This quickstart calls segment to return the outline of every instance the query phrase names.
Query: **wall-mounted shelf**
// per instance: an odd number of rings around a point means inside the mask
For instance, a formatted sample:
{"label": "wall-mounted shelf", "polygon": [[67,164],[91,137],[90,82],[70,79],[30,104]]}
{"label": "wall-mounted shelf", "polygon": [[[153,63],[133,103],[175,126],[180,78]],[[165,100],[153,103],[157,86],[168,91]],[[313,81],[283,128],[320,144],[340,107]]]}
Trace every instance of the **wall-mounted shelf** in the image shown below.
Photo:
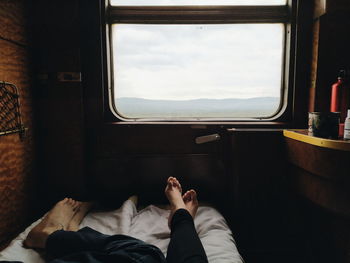
{"label": "wall-mounted shelf", "polygon": [[308,131],[306,130],[284,130],[283,133],[285,137],[293,139],[302,142],[317,146],[336,150],[349,151],[350,151],[350,141],[340,140],[334,140],[321,138],[308,135]]}
{"label": "wall-mounted shelf", "polygon": [[342,140],[333,140],[320,138],[307,135],[307,130],[284,130],[287,159],[291,166],[288,171],[290,182],[297,192],[313,203],[333,213],[343,215],[350,219],[350,194],[349,190],[350,184],[350,175],[349,171],[350,155],[350,142]]}

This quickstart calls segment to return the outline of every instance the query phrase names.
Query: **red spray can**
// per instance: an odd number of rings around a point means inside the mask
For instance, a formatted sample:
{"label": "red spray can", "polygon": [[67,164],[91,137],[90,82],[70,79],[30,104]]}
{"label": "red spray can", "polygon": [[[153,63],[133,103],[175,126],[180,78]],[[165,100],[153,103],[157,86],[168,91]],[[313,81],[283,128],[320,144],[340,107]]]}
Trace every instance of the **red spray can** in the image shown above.
{"label": "red spray can", "polygon": [[332,85],[331,103],[330,110],[332,112],[340,112],[340,123],[344,123],[347,113],[348,108],[349,110],[350,104],[350,86],[348,80],[347,75],[345,70],[341,70],[338,77],[338,81]]}
{"label": "red spray can", "polygon": [[340,70],[337,82],[332,85],[331,103],[330,107],[330,111],[333,112],[338,112],[340,113],[339,136],[340,137],[342,138],[344,134],[344,122],[346,118],[347,112],[350,106],[350,86],[348,80],[347,72],[344,70]]}

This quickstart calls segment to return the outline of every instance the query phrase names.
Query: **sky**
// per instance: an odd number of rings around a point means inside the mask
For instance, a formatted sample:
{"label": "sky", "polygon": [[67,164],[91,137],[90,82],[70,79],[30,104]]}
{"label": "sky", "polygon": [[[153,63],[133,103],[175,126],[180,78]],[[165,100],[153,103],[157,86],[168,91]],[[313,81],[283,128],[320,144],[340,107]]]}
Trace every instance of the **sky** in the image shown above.
{"label": "sky", "polygon": [[286,0],[110,0],[112,5],[282,5],[286,4]]}
{"label": "sky", "polygon": [[280,96],[284,28],[282,24],[242,24],[220,25],[151,25],[117,24],[112,27],[113,42],[112,46],[115,87],[115,97],[133,97],[149,99],[174,100],[186,100],[204,98],[216,99],[231,98],[276,97]]}

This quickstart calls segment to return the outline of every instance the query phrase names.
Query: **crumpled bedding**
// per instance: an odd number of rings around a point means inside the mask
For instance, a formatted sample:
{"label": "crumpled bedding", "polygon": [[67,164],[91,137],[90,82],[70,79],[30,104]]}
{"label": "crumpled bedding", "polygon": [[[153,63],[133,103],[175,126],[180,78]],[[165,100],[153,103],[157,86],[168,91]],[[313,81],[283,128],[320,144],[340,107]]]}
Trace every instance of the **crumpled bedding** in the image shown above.
{"label": "crumpled bedding", "polygon": [[[82,228],[86,226],[108,235],[119,234],[128,235],[139,239],[156,246],[163,252],[165,256],[170,239],[170,231],[168,225],[169,210],[163,209],[153,205],[148,206],[138,212],[135,203],[127,199],[119,209],[106,212],[92,211],[85,217],[80,226]],[[194,221],[199,236],[207,254],[210,263],[242,263],[244,262],[237,249],[231,231],[222,215],[218,211],[211,207],[207,206],[199,206],[197,214]],[[22,242],[33,227],[43,219],[39,219],[27,228],[11,242],[7,248],[0,252],[0,261],[21,261],[25,263],[45,263],[43,252],[39,252],[32,249],[27,249],[23,247]]]}

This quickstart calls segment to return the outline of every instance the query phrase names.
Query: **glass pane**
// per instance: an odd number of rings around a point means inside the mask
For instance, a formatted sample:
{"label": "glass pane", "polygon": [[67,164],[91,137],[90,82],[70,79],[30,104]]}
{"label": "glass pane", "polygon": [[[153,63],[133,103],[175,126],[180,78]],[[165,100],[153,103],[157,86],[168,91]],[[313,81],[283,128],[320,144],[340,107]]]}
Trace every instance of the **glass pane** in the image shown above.
{"label": "glass pane", "polygon": [[282,60],[283,48],[284,28],[282,24],[242,24],[220,25],[113,25],[114,97],[118,113],[127,118],[202,118],[263,117],[270,116],[276,112],[279,106],[281,94]]}
{"label": "glass pane", "polygon": [[192,5],[286,5],[286,0],[111,0],[111,5],[118,6],[133,6],[137,5],[142,6],[169,6]]}

